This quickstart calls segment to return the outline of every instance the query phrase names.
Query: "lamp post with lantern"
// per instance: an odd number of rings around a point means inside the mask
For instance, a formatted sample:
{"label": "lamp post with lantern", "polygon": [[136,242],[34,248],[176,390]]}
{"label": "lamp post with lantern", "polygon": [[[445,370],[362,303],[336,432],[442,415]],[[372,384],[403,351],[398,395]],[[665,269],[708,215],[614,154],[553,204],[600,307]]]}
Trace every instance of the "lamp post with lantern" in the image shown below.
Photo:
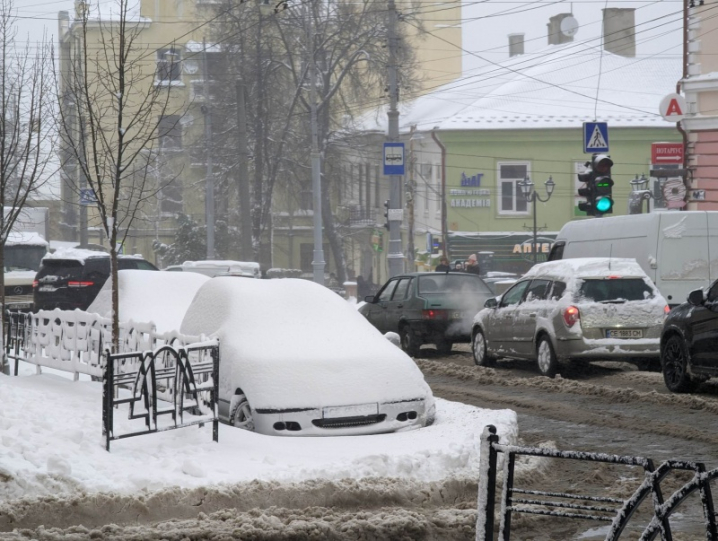
{"label": "lamp post with lantern", "polygon": [[544,199],[535,191],[533,183],[527,175],[526,178],[518,183],[523,194],[529,203],[532,203],[533,221],[533,242],[532,251],[534,264],[537,264],[537,219],[536,204],[537,200],[543,203],[548,202],[551,197],[555,187],[555,183],[550,175],[548,180],[545,183],[546,195]]}

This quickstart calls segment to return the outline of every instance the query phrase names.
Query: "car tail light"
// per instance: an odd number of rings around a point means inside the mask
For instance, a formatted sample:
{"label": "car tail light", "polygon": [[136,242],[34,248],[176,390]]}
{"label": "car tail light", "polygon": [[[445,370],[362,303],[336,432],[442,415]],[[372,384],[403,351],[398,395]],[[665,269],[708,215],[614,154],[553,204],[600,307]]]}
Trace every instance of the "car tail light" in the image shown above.
{"label": "car tail light", "polygon": [[570,306],[563,310],[563,316],[565,323],[570,329],[573,325],[580,320],[580,313],[577,307],[573,306]]}
{"label": "car tail light", "polygon": [[671,310],[669,306],[667,305],[665,305],[664,310],[664,314],[666,314],[667,315],[670,311]]}
{"label": "car tail light", "polygon": [[38,280],[34,280],[32,284],[33,289],[34,288],[37,288],[39,283],[39,281]]}
{"label": "car tail light", "polygon": [[424,319],[434,320],[441,319],[447,319],[448,314],[446,310],[426,309],[421,311]]}
{"label": "car tail light", "polygon": [[69,281],[68,283],[68,287],[77,288],[79,288],[90,287],[94,285],[94,281]]}

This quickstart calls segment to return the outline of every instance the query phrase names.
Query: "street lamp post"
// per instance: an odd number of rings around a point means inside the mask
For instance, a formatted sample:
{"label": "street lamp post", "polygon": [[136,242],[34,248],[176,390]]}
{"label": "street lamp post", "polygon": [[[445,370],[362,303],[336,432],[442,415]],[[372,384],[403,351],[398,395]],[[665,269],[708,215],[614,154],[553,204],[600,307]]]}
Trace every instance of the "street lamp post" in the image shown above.
{"label": "street lamp post", "polygon": [[518,183],[524,196],[525,196],[528,202],[532,203],[533,219],[533,242],[532,251],[534,264],[537,264],[537,219],[536,204],[537,200],[546,203],[551,197],[555,187],[555,183],[550,176],[545,183],[546,195],[545,199],[538,195],[538,194],[534,189],[534,184],[528,177]]}

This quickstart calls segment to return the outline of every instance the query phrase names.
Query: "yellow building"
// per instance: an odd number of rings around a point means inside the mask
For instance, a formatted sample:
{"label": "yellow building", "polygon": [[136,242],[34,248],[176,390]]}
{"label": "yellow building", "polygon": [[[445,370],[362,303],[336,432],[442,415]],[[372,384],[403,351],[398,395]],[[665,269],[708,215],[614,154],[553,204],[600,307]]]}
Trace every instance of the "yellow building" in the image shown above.
{"label": "yellow building", "polygon": [[[145,198],[129,230],[124,248],[125,253],[139,253],[162,266],[151,246],[156,242],[172,244],[177,227],[176,213],[186,214],[199,224],[204,224],[206,213],[206,180],[209,175],[207,145],[212,131],[205,126],[208,119],[206,76],[210,81],[222,71],[222,49],[213,45],[208,20],[216,8],[214,0],[142,0],[138,11],[128,14],[133,40],[130,52],[135,70],[130,91],[136,94],[138,100],[152,89],[160,88],[170,98],[164,115],[154,115],[157,137],[151,144],[159,157],[149,170],[155,193]],[[410,26],[409,31],[420,65],[421,93],[461,76],[461,9],[458,3],[435,4],[423,0],[411,9],[424,24]],[[116,14],[91,11],[84,26],[82,14],[89,8],[85,2],[76,2],[75,12],[59,12],[60,87],[62,115],[79,135],[82,131],[74,106],[70,85],[73,74],[82,69],[84,47],[97,62],[111,61],[116,37]],[[271,244],[270,261],[263,261],[263,267],[296,268],[311,271],[312,236],[310,204],[312,194],[287,194],[279,185],[273,205],[271,233],[262,241]],[[359,206],[369,205],[374,215],[382,202],[378,195],[389,181],[378,174],[378,164],[366,164],[347,176],[337,170],[336,189],[332,198],[335,214],[344,230],[342,234],[351,270],[359,266],[351,260],[358,229],[370,237],[374,227],[355,211]],[[62,170],[62,214],[59,220],[63,240],[79,240],[82,224],[80,189],[87,187],[77,163],[66,147],[61,150]],[[88,242],[105,244],[96,211],[90,202],[87,208]],[[226,214],[237,205],[236,195],[230,191],[229,196],[216,198],[215,205],[217,218],[232,218]],[[108,112],[112,107],[112,92],[105,92],[103,99]],[[325,246],[325,260],[331,259]]]}

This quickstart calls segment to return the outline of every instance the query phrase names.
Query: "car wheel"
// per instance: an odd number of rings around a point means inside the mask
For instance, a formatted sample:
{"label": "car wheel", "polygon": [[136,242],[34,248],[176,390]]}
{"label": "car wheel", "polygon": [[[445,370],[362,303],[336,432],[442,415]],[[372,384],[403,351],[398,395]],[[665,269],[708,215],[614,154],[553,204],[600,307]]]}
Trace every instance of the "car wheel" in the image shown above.
{"label": "car wheel", "polygon": [[692,378],[688,371],[689,365],[689,354],[682,338],[678,335],[674,334],[663,344],[661,354],[663,375],[666,386],[671,392],[679,393],[694,392],[700,383],[700,380]]}
{"label": "car wheel", "polygon": [[496,363],[496,358],[489,355],[487,351],[487,343],[483,332],[481,329],[477,329],[472,340],[472,350],[474,361],[476,365],[485,367],[494,366]]}
{"label": "car wheel", "polygon": [[411,330],[409,325],[405,324],[399,329],[400,340],[402,349],[409,355],[413,357],[418,356],[420,347],[420,341]]}
{"label": "car wheel", "polygon": [[230,416],[230,421],[233,426],[246,430],[254,431],[254,425],[252,411],[246,395],[241,394],[236,396],[237,403],[233,411]]}
{"label": "car wheel", "polygon": [[436,348],[438,353],[442,355],[448,355],[452,350],[453,342],[446,340],[441,340],[436,342]]}
{"label": "car wheel", "polygon": [[540,337],[537,347],[537,361],[538,369],[541,375],[551,378],[555,377],[558,369],[558,360],[555,354],[553,347],[549,338],[545,335]]}

